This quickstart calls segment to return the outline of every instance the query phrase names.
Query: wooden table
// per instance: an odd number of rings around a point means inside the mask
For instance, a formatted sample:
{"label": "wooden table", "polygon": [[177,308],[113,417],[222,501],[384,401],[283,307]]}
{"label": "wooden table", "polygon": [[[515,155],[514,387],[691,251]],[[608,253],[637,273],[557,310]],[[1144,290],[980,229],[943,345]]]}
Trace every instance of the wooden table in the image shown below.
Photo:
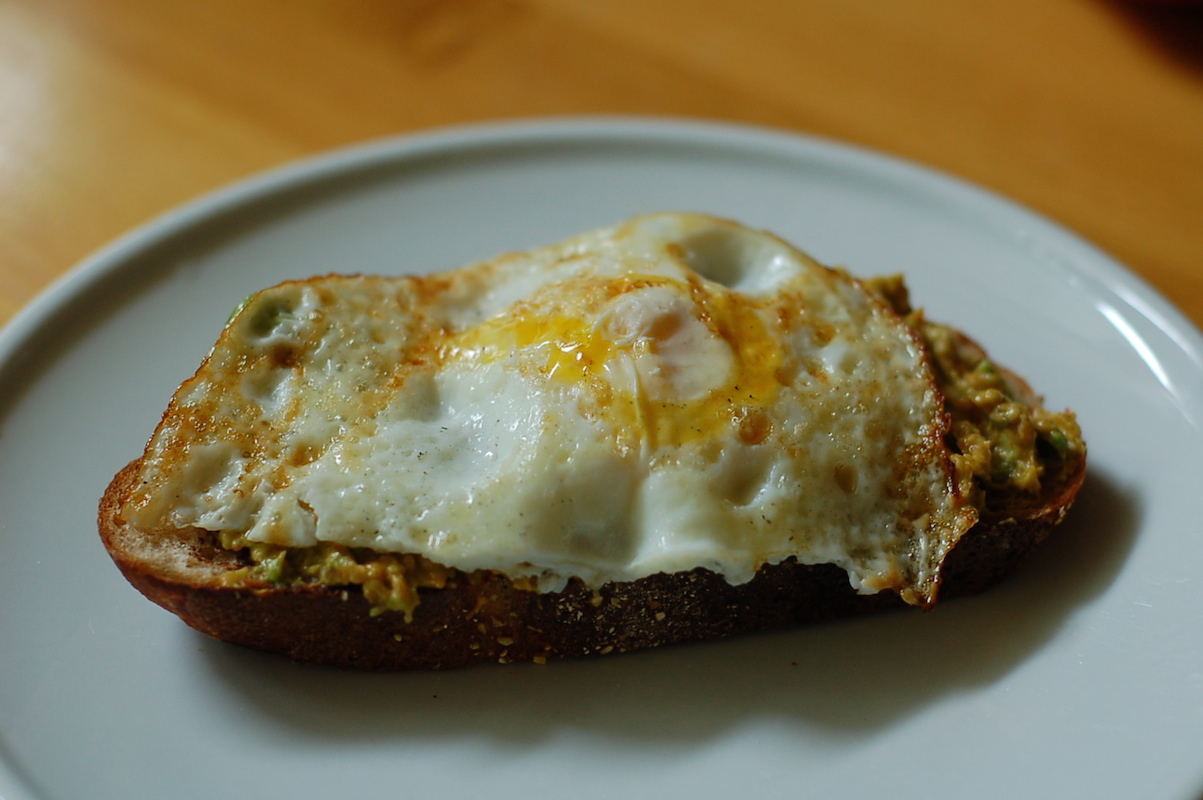
{"label": "wooden table", "polygon": [[86,254],[155,214],[229,181],[336,145],[442,125],[529,116],[589,113],[646,113],[749,122],[836,137],[926,163],[1009,195],[1087,237],[1149,280],[1198,324],[1203,324],[1203,9],[1126,4],[1117,0],[696,0],[205,0],[0,0],[0,324]]}

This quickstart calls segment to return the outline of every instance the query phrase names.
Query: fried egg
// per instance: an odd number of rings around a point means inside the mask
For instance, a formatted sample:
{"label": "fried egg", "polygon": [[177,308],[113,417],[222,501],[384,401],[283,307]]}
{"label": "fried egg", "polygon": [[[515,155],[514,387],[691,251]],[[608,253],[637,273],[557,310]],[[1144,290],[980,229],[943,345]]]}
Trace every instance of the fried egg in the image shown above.
{"label": "fried egg", "polygon": [[710,216],[668,213],[646,216],[547,246],[435,275],[395,277],[332,276],[285,283],[255,295],[234,315],[197,374],[180,388],[142,460],[142,482],[124,511],[140,528],[187,527],[238,533],[242,541],[301,548],[327,542],[391,553],[413,553],[461,571],[495,570],[547,592],[578,579],[591,586],[704,567],[742,584],[763,566],[791,558],[807,564],[836,563],[862,593],[892,589],[914,604],[933,600],[943,557],[976,517],[953,481],[942,402],[920,341],[904,321],[842,271],[826,268],[775,236]]}

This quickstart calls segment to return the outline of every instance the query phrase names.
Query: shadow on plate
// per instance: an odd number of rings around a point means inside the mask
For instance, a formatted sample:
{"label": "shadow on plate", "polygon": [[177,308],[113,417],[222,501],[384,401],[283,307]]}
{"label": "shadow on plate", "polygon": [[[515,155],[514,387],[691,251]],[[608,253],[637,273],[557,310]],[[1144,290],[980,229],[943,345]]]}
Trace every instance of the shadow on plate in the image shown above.
{"label": "shadow on plate", "polygon": [[931,614],[903,611],[845,622],[596,659],[536,665],[485,666],[447,673],[365,674],[305,666],[204,639],[198,664],[202,681],[233,693],[237,706],[261,723],[302,739],[382,742],[469,736],[491,738],[499,747],[535,744],[569,732],[635,742],[701,742],[749,721],[769,719],[815,728],[826,736],[858,736],[888,727],[942,699],[990,686],[1042,649],[1073,614],[1113,582],[1134,542],[1143,510],[1138,496],[1095,472],[1088,476],[1073,514],[1018,575],[985,595],[951,601]]}

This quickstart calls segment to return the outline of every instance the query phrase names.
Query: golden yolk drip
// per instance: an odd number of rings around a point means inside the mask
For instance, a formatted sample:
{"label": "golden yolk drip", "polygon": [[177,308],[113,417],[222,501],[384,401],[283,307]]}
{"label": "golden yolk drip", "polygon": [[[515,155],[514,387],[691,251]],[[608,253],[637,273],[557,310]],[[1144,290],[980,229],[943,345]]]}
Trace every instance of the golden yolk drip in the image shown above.
{"label": "golden yolk drip", "polygon": [[[449,338],[440,349],[444,361],[487,363],[515,357],[520,369],[558,385],[584,390],[598,415],[616,426],[620,446],[631,446],[642,440],[653,448],[714,440],[731,431],[747,444],[759,444],[771,434],[771,426],[762,409],[773,401],[780,386],[781,344],[772,335],[752,299],[699,279],[688,282],[657,276],[626,276],[554,285],[480,325]],[[656,397],[639,378],[632,384],[628,377],[641,374],[635,365],[641,361],[668,375],[691,366],[672,363],[674,357],[689,361],[690,352],[666,355],[667,343],[685,324],[677,315],[653,315],[638,336],[618,336],[599,323],[620,297],[654,287],[666,287],[685,300],[692,321],[705,327],[706,334],[698,350],[720,349],[731,365],[719,372],[723,380],[695,397]]]}

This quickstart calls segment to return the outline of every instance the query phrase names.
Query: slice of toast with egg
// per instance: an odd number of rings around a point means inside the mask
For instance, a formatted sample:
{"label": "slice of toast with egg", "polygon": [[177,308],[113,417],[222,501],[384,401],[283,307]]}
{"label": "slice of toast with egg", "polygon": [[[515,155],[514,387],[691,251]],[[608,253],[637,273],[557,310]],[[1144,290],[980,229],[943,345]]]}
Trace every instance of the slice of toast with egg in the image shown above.
{"label": "slice of toast with egg", "polygon": [[399,277],[329,276],[285,283],[252,296],[233,316],[196,374],[179,388],[142,455],[117,475],[100,503],[101,538],[124,575],[148,597],[216,638],[313,662],[368,669],[451,668],[483,661],[542,660],[622,651],[824,620],[892,606],[932,607],[939,597],[982,590],[1011,572],[1065,515],[1083,480],[1086,449],[1072,412],[1047,412],[1030,389],[966,337],[912,309],[901,279],[862,281],[821,265],[775,236],[701,214],[655,214],[544,247],[436,275]]}

